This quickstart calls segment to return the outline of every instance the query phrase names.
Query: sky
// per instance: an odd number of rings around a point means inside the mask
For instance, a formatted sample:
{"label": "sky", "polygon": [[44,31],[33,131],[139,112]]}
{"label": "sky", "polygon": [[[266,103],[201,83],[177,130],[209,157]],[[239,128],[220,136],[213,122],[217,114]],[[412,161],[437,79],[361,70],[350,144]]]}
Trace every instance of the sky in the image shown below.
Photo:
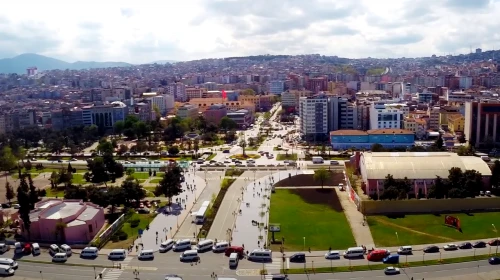
{"label": "sky", "polygon": [[171,60],[182,61],[199,59],[268,54],[321,54],[353,58],[374,57],[378,58],[423,56],[466,53],[478,47],[488,50],[500,48],[500,0],[176,0],[88,0],[84,1],[64,0],[37,1],[33,0],[17,0],[2,3],[0,11],[0,58],[12,57],[24,53],[36,53],[72,62],[80,60],[90,61],[120,61],[132,63],[147,63],[160,60]]}

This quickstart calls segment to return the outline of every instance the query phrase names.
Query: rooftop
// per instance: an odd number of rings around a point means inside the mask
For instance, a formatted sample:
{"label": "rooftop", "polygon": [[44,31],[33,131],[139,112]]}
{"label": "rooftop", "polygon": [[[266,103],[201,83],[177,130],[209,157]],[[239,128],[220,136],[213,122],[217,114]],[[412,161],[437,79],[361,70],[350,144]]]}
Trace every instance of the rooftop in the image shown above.
{"label": "rooftop", "polygon": [[376,153],[366,152],[362,154],[362,161],[364,162],[368,179],[383,179],[389,174],[393,175],[395,179],[402,179],[406,177],[409,179],[433,179],[439,176],[443,178],[447,178],[449,174],[449,170],[453,167],[460,167],[463,171],[470,170],[475,170],[486,176],[491,176],[491,171],[487,164],[480,158],[472,156],[466,157],[461,157],[454,153],[442,152],[378,152]]}

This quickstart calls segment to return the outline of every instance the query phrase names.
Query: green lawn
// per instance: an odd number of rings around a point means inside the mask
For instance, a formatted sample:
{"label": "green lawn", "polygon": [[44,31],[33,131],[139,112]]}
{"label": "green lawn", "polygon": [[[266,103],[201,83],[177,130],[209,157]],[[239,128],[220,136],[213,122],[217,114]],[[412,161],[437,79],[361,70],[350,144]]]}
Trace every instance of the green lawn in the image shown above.
{"label": "green lawn", "polygon": [[138,219],[141,221],[137,227],[132,228],[130,223],[126,222],[123,224],[122,229],[124,232],[128,234],[128,239],[123,241],[114,242],[110,241],[103,247],[107,249],[127,248],[136,238],[138,234],[138,229],[145,229],[147,225],[149,225],[154,218],[156,214],[143,214],[133,213],[128,220]]}
{"label": "green lawn", "polygon": [[85,184],[89,183],[84,179],[83,175],[85,174],[80,173],[76,173],[71,176],[73,176],[72,181],[73,183],[78,185],[79,184]]}
{"label": "green lawn", "polygon": [[276,156],[276,160],[280,161],[285,160],[297,160],[297,154],[293,153],[295,154],[279,154]]}
{"label": "green lawn", "polygon": [[56,197],[60,198],[64,197],[64,188],[58,189],[46,188],[46,196],[49,197]]}
{"label": "green lawn", "polygon": [[214,157],[218,154],[215,153],[213,153],[209,155],[206,159],[207,160],[212,160],[214,158],[216,158]]}
{"label": "green lawn", "polygon": [[451,242],[493,238],[498,234],[494,232],[492,223],[496,223],[496,227],[500,227],[500,212],[489,212],[489,213],[457,214],[450,214],[459,218],[461,224],[462,232],[450,227],[444,225],[444,221],[445,215],[435,215],[431,214],[419,215],[407,215],[395,218],[390,218],[386,216],[368,216],[367,220],[375,242],[377,246],[393,246],[425,244]]}
{"label": "green lawn", "polygon": [[[281,225],[281,232],[275,234],[275,238],[280,241],[283,236],[285,240],[284,246],[287,251],[300,251],[304,249],[304,236],[305,238],[305,249],[317,250],[340,249],[344,249],[355,245],[355,241],[348,222],[343,212],[332,208],[335,204],[341,209],[338,200],[330,190],[300,190],[301,196],[294,190],[281,190],[277,189],[271,196],[270,215],[270,224],[277,223]],[[271,244],[272,250],[279,250],[280,244]],[[270,232],[268,238],[270,241],[272,237]],[[304,201],[303,197],[307,197],[308,201]]]}
{"label": "green lawn", "polygon": [[149,182],[149,183],[154,184],[160,183],[159,182],[163,179],[159,178],[154,178],[156,179],[151,179]]}
{"label": "green lawn", "polygon": [[150,178],[149,173],[150,172],[136,172],[132,174],[132,177],[135,179],[146,179]]}

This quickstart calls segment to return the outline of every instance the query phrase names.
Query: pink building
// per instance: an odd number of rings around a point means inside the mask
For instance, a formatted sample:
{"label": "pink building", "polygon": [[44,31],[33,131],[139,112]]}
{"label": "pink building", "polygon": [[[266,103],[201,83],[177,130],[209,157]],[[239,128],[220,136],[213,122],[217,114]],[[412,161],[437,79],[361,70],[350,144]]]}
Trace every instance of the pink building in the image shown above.
{"label": "pink building", "polygon": [[[36,204],[30,215],[31,224],[29,237],[23,226],[21,229],[25,237],[30,240],[45,242],[57,242],[71,244],[85,244],[90,242],[101,229],[105,223],[104,212],[103,208],[94,204],[77,200],[65,200],[51,199],[42,201]],[[58,224],[64,224],[66,225],[59,233],[56,229]]]}
{"label": "pink building", "polygon": [[207,123],[210,123],[218,125],[220,123],[221,119],[227,115],[227,108],[225,105],[221,104],[216,104],[212,105],[203,113]]}

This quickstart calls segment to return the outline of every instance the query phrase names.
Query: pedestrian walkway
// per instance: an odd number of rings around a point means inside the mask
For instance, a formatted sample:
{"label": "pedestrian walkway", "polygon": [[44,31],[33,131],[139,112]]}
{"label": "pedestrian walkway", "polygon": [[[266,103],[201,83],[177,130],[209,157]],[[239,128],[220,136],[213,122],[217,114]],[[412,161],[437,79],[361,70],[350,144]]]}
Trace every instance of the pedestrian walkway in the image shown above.
{"label": "pedestrian walkway", "polygon": [[119,263],[121,264],[120,268],[113,268],[106,271],[105,272],[102,279],[105,280],[113,280],[120,279],[121,274],[123,273],[122,266],[125,266],[134,258],[129,256]]}
{"label": "pedestrian walkway", "polygon": [[203,178],[199,178],[200,172],[194,173],[194,169],[190,168],[188,172],[185,173],[185,182],[182,183],[182,187],[184,192],[177,196],[173,197],[171,206],[167,206],[157,210],[159,213],[150,224],[148,230],[144,229],[140,238],[136,239],[134,243],[135,249],[129,254],[136,255],[140,250],[137,248],[157,250],[161,242],[169,238],[172,238],[178,230],[181,224],[189,214],[196,201],[203,191],[206,186],[206,182]]}
{"label": "pedestrian walkway", "polygon": [[270,263],[265,263],[265,265],[264,266],[267,274],[273,274],[280,273],[280,272],[282,268],[282,258],[272,258],[272,262]]}
{"label": "pedestrian walkway", "polygon": [[243,194],[248,183],[247,178],[252,172],[247,171],[242,174],[242,177],[237,177],[236,179],[227,191],[221,204],[218,210],[218,212],[213,222],[210,230],[207,236],[208,239],[216,240],[226,240],[231,241],[231,233],[233,230],[240,207]]}
{"label": "pedestrian walkway", "polygon": [[[220,190],[221,178],[223,176],[223,172],[210,172],[209,177],[207,177],[207,185],[201,194],[198,198],[195,204],[192,208],[192,213],[196,213],[200,208],[204,201],[211,201],[213,197],[217,196]],[[187,239],[194,238],[199,231],[200,227],[194,223],[192,215],[187,215],[185,219],[182,221],[179,229],[174,236],[176,240],[177,239]]]}
{"label": "pedestrian walkway", "polygon": [[368,224],[364,222],[364,215],[358,211],[357,206],[351,201],[347,192],[341,191],[337,188],[335,190],[342,206],[345,215],[350,225],[356,244],[366,246],[367,248],[376,247],[370,230]]}

